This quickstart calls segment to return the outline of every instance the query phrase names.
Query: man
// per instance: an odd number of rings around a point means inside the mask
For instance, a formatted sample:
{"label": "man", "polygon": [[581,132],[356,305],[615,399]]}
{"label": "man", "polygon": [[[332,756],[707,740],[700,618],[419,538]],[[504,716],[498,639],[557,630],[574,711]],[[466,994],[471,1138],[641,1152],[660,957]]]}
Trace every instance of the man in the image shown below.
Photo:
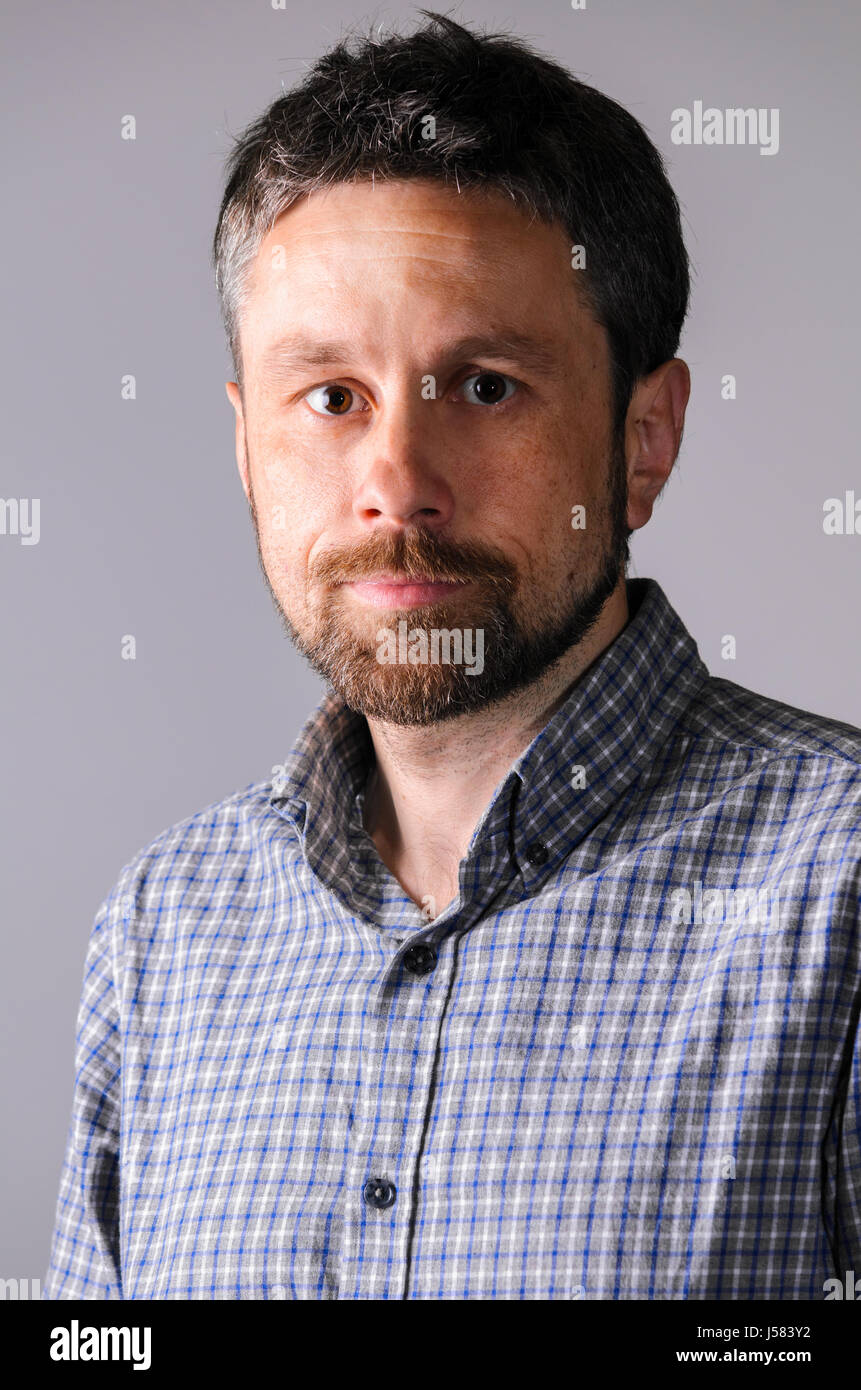
{"label": "man", "polygon": [[689,278],[676,200],[645,131],[617,105],[512,39],[482,37],[434,14],[417,34],[336,48],[244,134],[233,153],[213,251],[235,367],[236,452],[267,582],[292,639],[332,688],[274,775],[168,829],[126,867],[94,922],[81,1006],[74,1106],[46,1291],[48,1298],[817,1299],[861,1261],[858,731],[713,678],[659,585],[625,578],[628,535],[645,524],[678,456],[690,381],[677,351]]}

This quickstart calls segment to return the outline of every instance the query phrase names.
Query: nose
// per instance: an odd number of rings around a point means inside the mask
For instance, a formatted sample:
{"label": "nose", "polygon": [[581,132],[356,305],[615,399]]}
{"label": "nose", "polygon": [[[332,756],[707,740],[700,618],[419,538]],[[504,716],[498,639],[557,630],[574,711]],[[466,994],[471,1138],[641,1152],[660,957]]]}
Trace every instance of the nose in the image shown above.
{"label": "nose", "polygon": [[354,491],[353,506],[355,516],[364,524],[390,523],[395,528],[417,523],[437,531],[451,522],[454,514],[454,493],[447,479],[446,445],[441,436],[433,401],[422,399],[419,384],[410,383],[397,397],[381,402],[376,417],[363,442],[364,462]]}

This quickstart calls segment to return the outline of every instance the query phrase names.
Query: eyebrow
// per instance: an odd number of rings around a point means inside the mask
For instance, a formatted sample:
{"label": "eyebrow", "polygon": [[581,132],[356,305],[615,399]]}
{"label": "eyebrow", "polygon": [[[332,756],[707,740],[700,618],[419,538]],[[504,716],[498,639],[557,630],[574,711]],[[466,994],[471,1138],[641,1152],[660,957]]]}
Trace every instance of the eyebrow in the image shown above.
{"label": "eyebrow", "polygon": [[[551,373],[559,367],[557,353],[547,343],[523,333],[508,330],[503,332],[465,336],[447,345],[439,356],[445,359],[499,358],[515,362],[532,369]],[[278,340],[266,349],[261,360],[261,370],[266,376],[279,377],[310,366],[340,366],[356,358],[356,349],[345,341],[315,339],[305,333],[296,333]]]}

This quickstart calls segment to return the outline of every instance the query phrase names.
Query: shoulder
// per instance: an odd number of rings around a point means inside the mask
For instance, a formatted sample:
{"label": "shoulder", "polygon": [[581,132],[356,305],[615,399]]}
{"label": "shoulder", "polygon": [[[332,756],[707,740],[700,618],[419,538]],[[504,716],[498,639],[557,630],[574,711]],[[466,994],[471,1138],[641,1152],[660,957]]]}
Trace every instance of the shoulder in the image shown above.
{"label": "shoulder", "polygon": [[861,728],[781,702],[722,678],[709,676],[686,714],[684,725],[687,731],[706,741],[710,740],[763,754],[767,757],[826,759],[843,766],[847,775],[858,772],[861,767]]}
{"label": "shoulder", "polygon": [[271,781],[257,781],[165,828],[123,865],[101,909],[102,914],[127,919],[143,909],[169,907],[180,896],[194,898],[199,888],[210,894],[220,884],[247,876],[249,865],[270,836],[286,824],[270,804]]}
{"label": "shoulder", "polygon": [[742,797],[755,788],[760,806],[767,795],[776,823],[791,815],[803,836],[805,812],[827,814],[830,827],[857,830],[861,825],[861,728],[787,704],[721,678],[709,676],[685,712],[677,729],[676,753],[690,762],[699,779],[727,792],[733,789]]}

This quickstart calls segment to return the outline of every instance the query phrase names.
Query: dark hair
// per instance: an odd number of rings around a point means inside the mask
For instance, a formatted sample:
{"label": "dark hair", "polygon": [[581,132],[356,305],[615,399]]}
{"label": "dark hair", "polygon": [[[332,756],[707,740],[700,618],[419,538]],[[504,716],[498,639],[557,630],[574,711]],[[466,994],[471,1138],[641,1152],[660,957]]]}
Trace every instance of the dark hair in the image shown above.
{"label": "dark hair", "polygon": [[[586,268],[576,272],[590,311],[607,332],[612,369],[614,428],[620,431],[636,381],[675,355],[688,304],[689,271],[678,206],[660,155],[639,122],[620,105],[511,35],[479,35],[444,15],[422,9],[429,22],[409,36],[364,37],[340,43],[314,64],[302,82],[277,100],[239,136],[226,164],[226,186],[213,243],[216,285],[239,386],[243,386],[239,328],[250,263],[276,218],[304,194],[338,183],[358,180],[431,177],[463,189],[497,189],[535,217],[562,223],[572,244],[585,246]],[[423,121],[435,117],[435,138],[423,138]]]}

